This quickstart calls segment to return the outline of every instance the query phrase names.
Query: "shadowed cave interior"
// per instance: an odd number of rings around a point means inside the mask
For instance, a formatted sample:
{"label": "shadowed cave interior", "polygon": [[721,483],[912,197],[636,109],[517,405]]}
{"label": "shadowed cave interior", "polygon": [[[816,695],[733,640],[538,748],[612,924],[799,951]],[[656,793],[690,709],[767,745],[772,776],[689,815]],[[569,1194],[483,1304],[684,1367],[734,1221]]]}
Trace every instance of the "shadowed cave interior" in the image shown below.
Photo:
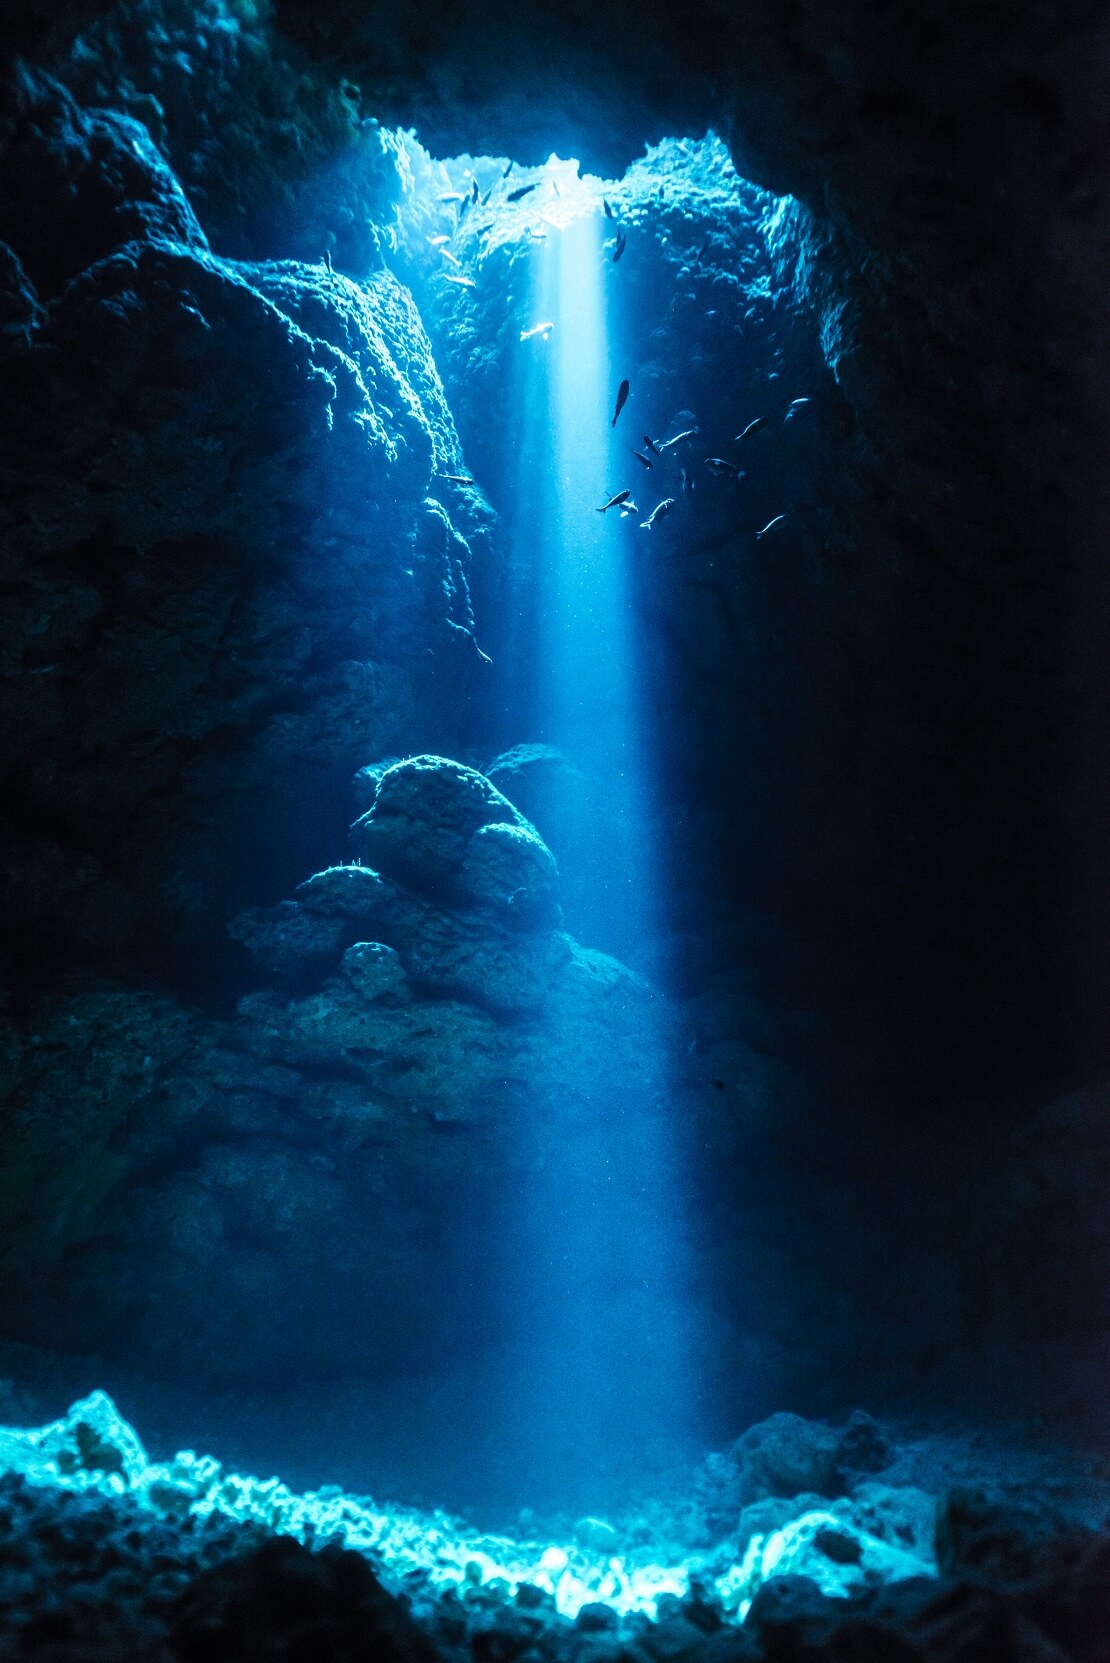
{"label": "shadowed cave interior", "polygon": [[720,4],[456,8],[337,0],[121,0],[4,10],[0,177],[2,663],[0,1119],[0,1657],[469,1657],[497,1662],[1108,1658],[1108,1160],[1106,365],[1106,6]]}

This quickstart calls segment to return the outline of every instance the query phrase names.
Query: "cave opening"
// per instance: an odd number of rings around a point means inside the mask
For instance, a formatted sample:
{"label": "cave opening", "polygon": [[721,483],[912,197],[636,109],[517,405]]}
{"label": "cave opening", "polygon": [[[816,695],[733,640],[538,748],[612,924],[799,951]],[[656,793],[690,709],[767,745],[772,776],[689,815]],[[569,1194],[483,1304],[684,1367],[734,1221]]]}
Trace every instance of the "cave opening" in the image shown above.
{"label": "cave opening", "polygon": [[[185,1658],[198,1609],[255,1597],[197,1572],[190,1535],[212,1532],[236,1563],[247,1525],[296,1539],[307,1557],[257,1561],[263,1588],[316,1577],[326,1620],[367,1587],[320,1544],[345,1542],[381,1577],[398,1656],[562,1658],[843,1655],[837,1610],[933,1663],[953,1588],[993,1645],[993,1613],[1080,1661],[1105,1512],[1106,1021],[1106,585],[1102,574],[1101,207],[1093,9],[1055,32],[1019,7],[1002,41],[939,2],[918,30],[879,3],[834,20],[772,6],[652,5],[630,36],[597,9],[362,7],[357,0],[117,0],[13,13],[0,108],[0,385],[12,414],[2,438],[0,1124],[0,1529],[51,1540],[59,1492],[99,1543],[124,1520],[200,1589],[160,1622]],[[36,1572],[48,1603],[69,1551],[47,1546]],[[95,1595],[79,1621],[111,1636],[113,1597]]]}

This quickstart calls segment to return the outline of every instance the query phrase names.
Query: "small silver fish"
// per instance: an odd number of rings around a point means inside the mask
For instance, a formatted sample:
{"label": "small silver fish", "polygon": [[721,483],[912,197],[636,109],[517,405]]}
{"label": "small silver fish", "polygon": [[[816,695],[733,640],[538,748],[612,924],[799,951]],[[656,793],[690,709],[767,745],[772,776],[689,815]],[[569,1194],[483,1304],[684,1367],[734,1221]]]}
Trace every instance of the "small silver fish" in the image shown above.
{"label": "small silver fish", "polygon": [[738,444],[744,441],[747,437],[763,428],[767,425],[768,419],[764,414],[755,418],[747,424],[743,430],[734,438],[733,442]]}
{"label": "small silver fish", "polygon": [[606,513],[610,508],[617,507],[629,500],[631,496],[631,490],[625,489],[615,494],[603,505],[595,510],[600,513]]}
{"label": "small silver fish", "polygon": [[648,519],[641,523],[641,529],[652,529],[655,523],[666,517],[673,509],[675,505],[675,499],[668,497],[656,505]]}
{"label": "small silver fish", "polygon": [[682,490],[684,495],[691,495],[695,489],[696,485],[695,479],[683,468],[681,471]]}
{"label": "small silver fish", "polygon": [[796,415],[801,414],[813,401],[809,396],[798,398],[792,401],[784,417],[784,422],[790,422]]}
{"label": "small silver fish", "polygon": [[787,514],[779,514],[766,524],[762,529],[755,533],[756,540],[761,539],[776,526],[786,520]]}
{"label": "small silver fish", "polygon": [[520,341],[524,342],[534,338],[539,337],[546,341],[555,326],[553,322],[548,321],[539,323],[520,332]]}
{"label": "small silver fish", "polygon": [[440,234],[435,236],[430,236],[427,240],[433,248],[440,248],[451,240],[447,234]]}
{"label": "small silver fish", "polygon": [[441,246],[439,251],[442,258],[458,269],[461,269],[461,261],[445,246]]}
{"label": "small silver fish", "polygon": [[742,476],[742,472],[736,465],[725,459],[717,457],[706,457],[705,466],[717,476],[738,479]]}
{"label": "small silver fish", "polygon": [[476,289],[477,286],[474,280],[465,276],[456,276],[448,274],[441,274],[446,282],[471,289]]}
{"label": "small silver fish", "polygon": [[438,477],[446,481],[462,485],[473,485],[475,482],[472,476],[457,474],[443,474]]}
{"label": "small silver fish", "polygon": [[440,193],[437,199],[440,202],[445,204],[462,202],[463,198],[463,193],[455,191]]}
{"label": "small silver fish", "polygon": [[663,443],[659,448],[662,453],[690,440],[698,434],[700,430],[696,427],[681,432]]}
{"label": "small silver fish", "polygon": [[637,505],[630,496],[625,502],[620,505],[620,514],[622,519],[639,513],[640,511]]}

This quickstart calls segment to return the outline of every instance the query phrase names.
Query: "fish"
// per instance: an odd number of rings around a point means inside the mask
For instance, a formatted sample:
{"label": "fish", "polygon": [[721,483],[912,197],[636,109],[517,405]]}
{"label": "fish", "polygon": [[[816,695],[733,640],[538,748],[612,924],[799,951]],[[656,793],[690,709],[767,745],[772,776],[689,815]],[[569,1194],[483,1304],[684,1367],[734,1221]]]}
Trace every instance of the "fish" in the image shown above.
{"label": "fish", "polygon": [[442,274],[445,281],[453,284],[475,290],[477,286],[474,280],[465,276],[456,276],[448,274]]}
{"label": "fish", "polygon": [[463,201],[463,193],[455,191],[451,191],[438,194],[438,201],[445,204],[452,203],[457,203]]}
{"label": "fish", "polygon": [[481,198],[481,205],[484,206],[488,204],[493,189],[492,184]]}
{"label": "fish", "polygon": [[631,496],[631,490],[625,489],[615,494],[603,505],[595,510],[603,514],[613,507],[618,507],[629,500]]}
{"label": "fish", "polygon": [[628,379],[624,379],[620,383],[617,394],[614,414],[611,423],[611,427],[615,428],[616,423],[629,395],[630,388]]}
{"label": "fish", "polygon": [[663,443],[659,448],[661,454],[697,436],[699,429],[695,427],[681,432]]}
{"label": "fish", "polygon": [[472,183],[472,200],[476,203],[479,199],[479,188],[477,180],[473,178]]}
{"label": "fish", "polygon": [[792,401],[784,417],[784,422],[788,422],[798,413],[813,402],[812,398],[807,396],[798,398]]}
{"label": "fish", "polygon": [[551,183],[556,197],[561,199],[561,190],[557,180],[552,178]]}
{"label": "fish", "polygon": [[625,518],[640,512],[638,506],[630,496],[625,502],[619,505],[621,518]]}
{"label": "fish", "polygon": [[553,330],[554,323],[546,320],[520,332],[520,341],[523,342],[540,336],[545,341]]}
{"label": "fish", "polygon": [[656,442],[649,435],[644,435],[643,442],[648,451],[657,456],[662,456],[662,452]]}
{"label": "fish", "polygon": [[631,452],[642,465],[646,469],[650,470],[653,464],[649,457],[633,447],[629,447]]}
{"label": "fish", "polygon": [[605,217],[611,220],[615,218],[613,210],[607,199],[603,198],[602,201]]}
{"label": "fish", "polygon": [[504,170],[502,177],[503,179],[507,179],[512,171],[513,169],[514,163],[511,159]]}
{"label": "fish", "polygon": [[673,509],[675,505],[675,499],[668,497],[656,505],[648,519],[641,523],[641,529],[652,529],[655,523],[666,517]]}
{"label": "fish", "polygon": [[439,248],[448,243],[450,240],[449,236],[445,234],[428,237],[427,242],[434,248]]}
{"label": "fish", "polygon": [[511,203],[517,202],[537,188],[537,183],[535,182],[519,187],[508,194],[507,201]]}
{"label": "fish", "polygon": [[742,471],[736,465],[725,459],[717,457],[706,457],[705,466],[711,470],[714,474],[720,477],[730,477],[736,479],[743,477]]}
{"label": "fish", "polygon": [[691,495],[696,487],[696,480],[684,469],[680,469],[683,495]]}
{"label": "fish", "polygon": [[777,525],[785,521],[788,516],[785,514],[779,514],[766,524],[762,529],[755,533],[756,540],[761,539]]}
{"label": "fish", "polygon": [[750,435],[766,426],[768,421],[767,416],[763,415],[755,418],[747,424],[745,428],[734,438],[733,442],[739,444]]}
{"label": "fish", "polygon": [[473,485],[475,482],[472,476],[457,474],[442,474],[437,477],[449,482],[464,485]]}
{"label": "fish", "polygon": [[548,233],[545,229],[541,229],[533,226],[528,228],[528,236],[534,241],[542,241],[547,239]]}
{"label": "fish", "polygon": [[456,268],[461,269],[461,261],[445,246],[441,246],[439,251],[443,259],[447,261]]}
{"label": "fish", "polygon": [[622,229],[618,228],[616,242],[612,258],[613,263],[617,263],[620,259],[627,245],[627,239]]}
{"label": "fish", "polygon": [[693,257],[693,263],[699,264],[703,258],[709,246],[709,239],[707,238],[697,250]]}
{"label": "fish", "polygon": [[333,271],[332,256],[329,248],[325,248],[323,254],[323,262],[329,274]]}

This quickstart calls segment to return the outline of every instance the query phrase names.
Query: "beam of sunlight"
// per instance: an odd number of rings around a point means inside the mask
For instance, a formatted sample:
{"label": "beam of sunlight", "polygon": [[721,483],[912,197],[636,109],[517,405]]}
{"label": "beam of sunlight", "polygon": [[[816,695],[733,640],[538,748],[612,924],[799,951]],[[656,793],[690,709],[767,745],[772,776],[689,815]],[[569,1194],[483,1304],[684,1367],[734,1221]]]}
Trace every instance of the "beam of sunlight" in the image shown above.
{"label": "beam of sunlight", "polygon": [[[598,1483],[634,1454],[641,1470],[676,1451],[696,1413],[695,1335],[691,1333],[684,1243],[682,1163],[668,1095],[663,1001],[641,985],[632,995],[649,1030],[639,1078],[617,1097],[584,1079],[552,1121],[520,1132],[519,1188],[509,1202],[502,1256],[510,1296],[529,1316],[523,1350],[509,1368],[504,1395],[511,1417],[534,1434],[531,1461],[545,1463],[537,1477],[571,1489],[588,1473]],[[631,408],[612,423],[621,368],[611,356],[605,288],[607,265],[600,201],[592,201],[530,256],[535,318],[554,324],[548,341],[535,343],[537,365],[523,380],[514,531],[536,563],[537,600],[526,657],[531,663],[529,713],[534,735],[559,748],[596,783],[605,847],[577,929],[584,940],[645,939],[661,925],[660,877],[652,846],[652,777],[637,633],[627,578],[645,512],[598,511],[618,491],[635,488]]]}

